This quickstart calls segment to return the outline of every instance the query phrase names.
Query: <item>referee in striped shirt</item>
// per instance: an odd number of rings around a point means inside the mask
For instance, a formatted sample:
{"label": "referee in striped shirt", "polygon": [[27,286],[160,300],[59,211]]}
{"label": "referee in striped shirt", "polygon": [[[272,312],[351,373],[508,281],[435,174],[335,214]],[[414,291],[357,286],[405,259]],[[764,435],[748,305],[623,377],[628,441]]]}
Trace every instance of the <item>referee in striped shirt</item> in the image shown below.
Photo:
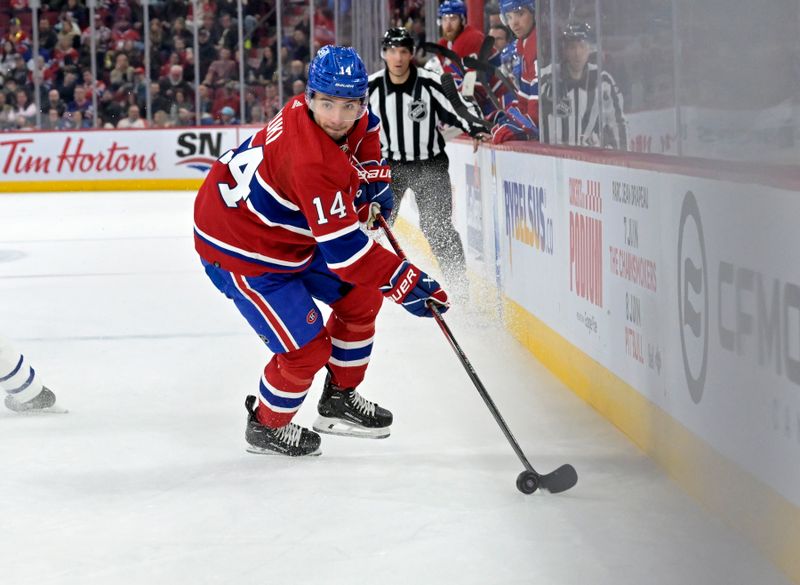
{"label": "referee in striped shirt", "polygon": [[392,171],[392,184],[395,200],[392,221],[396,218],[404,192],[408,187],[414,191],[420,218],[420,226],[453,292],[466,296],[466,282],[464,252],[461,239],[452,222],[452,193],[444,138],[439,129],[439,124],[458,127],[475,138],[484,139],[484,129],[459,116],[442,91],[440,75],[418,67],[413,63],[414,41],[404,28],[389,28],[382,39],[383,56],[387,67],[369,76],[369,102],[372,112],[381,118],[380,138],[383,157],[387,159]]}
{"label": "referee in striped shirt", "polygon": [[540,140],[544,143],[610,148],[620,150],[627,150],[627,122],[624,115],[623,96],[612,76],[605,71],[600,72],[596,64],[589,62],[594,38],[592,29],[587,23],[569,22],[562,34],[563,64],[558,68],[556,77],[550,72],[542,75],[540,84],[541,116]]}

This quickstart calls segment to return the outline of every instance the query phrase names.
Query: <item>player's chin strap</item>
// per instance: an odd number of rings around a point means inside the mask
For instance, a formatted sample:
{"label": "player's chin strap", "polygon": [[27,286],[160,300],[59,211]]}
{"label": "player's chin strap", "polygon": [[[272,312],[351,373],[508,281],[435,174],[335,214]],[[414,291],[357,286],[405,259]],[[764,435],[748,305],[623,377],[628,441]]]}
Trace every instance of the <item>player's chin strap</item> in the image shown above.
{"label": "player's chin strap", "polygon": [[[429,300],[428,305],[436,321],[483,400],[511,446],[526,469],[517,477],[517,488],[524,493],[530,494],[540,487],[552,493],[556,493],[568,490],[577,483],[578,477],[574,468],[567,463],[547,474],[539,474],[531,465],[483,384],[444,320],[435,303]],[[392,247],[400,258],[407,261],[407,257],[398,242],[385,219],[379,213],[377,220],[387,237]]]}

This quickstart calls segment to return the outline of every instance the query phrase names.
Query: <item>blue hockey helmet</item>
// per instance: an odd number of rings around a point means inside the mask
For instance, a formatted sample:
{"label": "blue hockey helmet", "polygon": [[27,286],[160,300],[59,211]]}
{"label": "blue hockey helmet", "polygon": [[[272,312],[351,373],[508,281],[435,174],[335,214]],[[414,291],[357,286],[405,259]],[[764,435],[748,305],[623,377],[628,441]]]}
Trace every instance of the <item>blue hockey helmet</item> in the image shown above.
{"label": "blue hockey helmet", "polygon": [[535,14],[535,0],[500,0],[499,4],[500,16],[502,22],[507,25],[505,14],[517,11],[526,8],[533,14]]}
{"label": "blue hockey helmet", "polygon": [[458,15],[462,17],[462,19],[466,19],[466,6],[462,0],[443,0],[438,9],[438,17],[440,18],[447,15]]}
{"label": "blue hockey helmet", "polygon": [[319,50],[310,65],[308,79],[307,92],[311,94],[320,93],[335,97],[366,100],[368,89],[368,76],[364,63],[353,47],[326,45]]}

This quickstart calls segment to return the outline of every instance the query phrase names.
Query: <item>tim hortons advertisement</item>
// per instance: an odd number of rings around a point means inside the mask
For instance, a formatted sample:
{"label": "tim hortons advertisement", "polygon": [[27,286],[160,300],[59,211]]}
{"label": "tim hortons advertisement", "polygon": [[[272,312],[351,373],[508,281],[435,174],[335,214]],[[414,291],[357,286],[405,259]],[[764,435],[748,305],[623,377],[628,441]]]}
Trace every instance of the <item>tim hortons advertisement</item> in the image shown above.
{"label": "tim hortons advertisement", "polygon": [[663,215],[664,235],[664,258],[669,260],[669,269],[664,272],[670,294],[663,296],[667,345],[668,411],[726,456],[763,480],[796,505],[800,505],[800,466],[792,462],[800,461],[800,267],[800,244],[795,223],[800,211],[798,193],[764,187],[676,177],[665,196],[672,209]]}
{"label": "tim hortons advertisement", "polygon": [[192,128],[179,130],[105,130],[74,132],[43,132],[7,133],[0,136],[0,181],[31,182],[93,180],[202,178],[215,160],[226,150],[236,146],[252,129],[225,128],[221,129]]}

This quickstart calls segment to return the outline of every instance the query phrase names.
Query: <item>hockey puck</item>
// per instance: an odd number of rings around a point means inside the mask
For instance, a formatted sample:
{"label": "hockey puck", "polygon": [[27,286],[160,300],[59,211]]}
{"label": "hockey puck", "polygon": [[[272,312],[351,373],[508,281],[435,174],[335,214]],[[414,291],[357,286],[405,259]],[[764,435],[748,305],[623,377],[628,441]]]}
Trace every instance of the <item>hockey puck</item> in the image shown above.
{"label": "hockey puck", "polygon": [[525,494],[532,494],[539,488],[539,476],[533,472],[525,470],[518,475],[516,482],[517,489]]}

